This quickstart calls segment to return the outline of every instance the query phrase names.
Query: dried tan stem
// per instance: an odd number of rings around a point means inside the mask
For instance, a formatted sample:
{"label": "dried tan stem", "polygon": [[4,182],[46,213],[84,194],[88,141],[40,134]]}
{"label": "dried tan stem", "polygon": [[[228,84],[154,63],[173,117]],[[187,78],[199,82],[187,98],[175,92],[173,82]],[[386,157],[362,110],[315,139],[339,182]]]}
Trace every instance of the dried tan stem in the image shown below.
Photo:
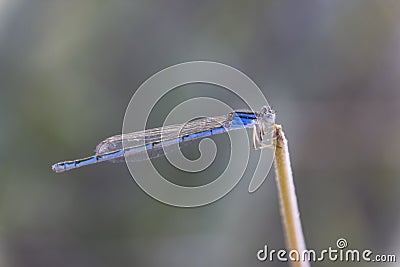
{"label": "dried tan stem", "polygon": [[[295,189],[291,167],[287,141],[281,126],[279,125],[275,125],[276,144],[275,155],[275,166],[276,180],[279,193],[280,206],[281,216],[285,234],[287,251],[288,253],[292,250],[298,251],[301,259],[302,253],[306,248],[303,234]],[[299,261],[291,261],[292,266],[301,267],[309,267],[310,263],[306,260],[301,260]]]}

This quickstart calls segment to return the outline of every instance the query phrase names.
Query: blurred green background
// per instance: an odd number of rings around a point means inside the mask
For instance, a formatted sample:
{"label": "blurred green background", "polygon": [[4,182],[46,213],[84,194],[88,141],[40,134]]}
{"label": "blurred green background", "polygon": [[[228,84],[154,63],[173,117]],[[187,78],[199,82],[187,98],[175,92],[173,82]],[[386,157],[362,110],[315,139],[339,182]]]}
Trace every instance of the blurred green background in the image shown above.
{"label": "blurred green background", "polygon": [[[228,64],[246,73],[259,85],[278,114],[277,119],[284,127],[289,143],[306,241],[309,248],[322,249],[333,246],[339,237],[347,238],[350,248],[369,249],[377,253],[400,255],[399,201],[400,197],[400,2],[395,0],[273,1],[145,1],[50,1],[0,0],[0,266],[10,267],[31,266],[287,266],[287,263],[258,262],[255,253],[265,245],[277,249],[285,247],[273,172],[256,194],[248,194],[247,189],[251,174],[247,174],[228,196],[208,206],[190,209],[175,208],[160,203],[145,194],[133,180],[124,164],[101,164],[61,174],[54,174],[49,167],[55,162],[88,155],[100,140],[120,132],[126,106],[138,86],[151,75],[168,66],[192,60],[210,60]],[[201,87],[178,94],[184,99],[198,95]],[[313,266],[347,266],[352,264],[326,261]],[[166,111],[177,104],[172,101],[163,101]],[[387,264],[371,264],[368,266],[398,266]],[[225,102],[235,101],[226,96]]]}

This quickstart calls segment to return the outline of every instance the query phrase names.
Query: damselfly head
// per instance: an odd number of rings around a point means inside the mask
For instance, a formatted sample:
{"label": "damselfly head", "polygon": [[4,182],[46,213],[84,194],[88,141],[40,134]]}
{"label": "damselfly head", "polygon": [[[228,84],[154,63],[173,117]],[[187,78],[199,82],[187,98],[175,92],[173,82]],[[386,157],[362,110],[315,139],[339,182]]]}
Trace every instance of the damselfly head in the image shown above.
{"label": "damselfly head", "polygon": [[265,123],[269,124],[273,124],[275,123],[275,119],[276,115],[274,110],[269,106],[264,106],[261,110],[258,116],[260,120],[261,120]]}

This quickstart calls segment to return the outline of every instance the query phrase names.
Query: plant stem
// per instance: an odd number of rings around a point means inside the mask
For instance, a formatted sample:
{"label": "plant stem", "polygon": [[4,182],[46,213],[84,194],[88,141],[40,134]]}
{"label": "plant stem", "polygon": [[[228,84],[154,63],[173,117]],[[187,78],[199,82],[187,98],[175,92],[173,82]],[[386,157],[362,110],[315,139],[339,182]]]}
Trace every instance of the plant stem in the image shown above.
{"label": "plant stem", "polygon": [[301,223],[293,178],[290,161],[287,140],[282,129],[281,125],[275,125],[276,144],[275,155],[275,166],[276,180],[279,194],[281,218],[284,229],[286,241],[287,253],[289,253],[292,249],[298,251],[300,256],[300,261],[291,261],[293,267],[309,267],[310,263],[306,260],[301,260],[302,253],[306,248]]}

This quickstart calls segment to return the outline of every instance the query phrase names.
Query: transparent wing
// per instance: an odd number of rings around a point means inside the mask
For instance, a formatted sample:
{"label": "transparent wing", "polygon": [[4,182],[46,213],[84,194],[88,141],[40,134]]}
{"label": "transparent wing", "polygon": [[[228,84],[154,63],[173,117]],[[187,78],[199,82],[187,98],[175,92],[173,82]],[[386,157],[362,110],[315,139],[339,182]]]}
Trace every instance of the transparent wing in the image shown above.
{"label": "transparent wing", "polygon": [[[164,155],[170,151],[174,150],[179,146],[171,146],[177,143],[183,143],[204,137],[201,135],[196,136],[195,134],[210,131],[219,128],[222,130],[214,133],[213,134],[229,131],[229,123],[232,118],[228,115],[222,115],[224,116],[208,117],[194,120],[187,123],[156,128],[132,133],[112,136],[99,143],[95,151],[97,155],[101,155],[118,151],[124,149],[125,151],[125,156],[131,161],[138,161],[150,158],[156,158]],[[125,157],[121,157],[117,159],[113,159],[114,162],[123,161]],[[147,149],[140,150],[141,147],[147,147]],[[183,139],[178,140],[181,136]]]}

